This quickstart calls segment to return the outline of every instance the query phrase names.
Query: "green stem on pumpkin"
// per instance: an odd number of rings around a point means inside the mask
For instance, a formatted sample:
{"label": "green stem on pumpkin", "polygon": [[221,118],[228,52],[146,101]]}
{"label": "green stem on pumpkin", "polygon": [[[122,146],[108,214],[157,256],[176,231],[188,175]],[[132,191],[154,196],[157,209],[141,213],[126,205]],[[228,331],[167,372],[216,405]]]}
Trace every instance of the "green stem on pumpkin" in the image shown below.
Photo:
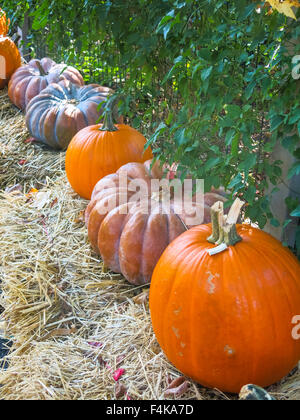
{"label": "green stem on pumpkin", "polygon": [[43,68],[40,62],[41,61],[36,61],[36,64],[40,72],[40,75],[43,76],[47,76],[47,74]]}
{"label": "green stem on pumpkin", "polygon": [[120,96],[111,96],[107,101],[105,107],[103,124],[101,128],[98,130],[103,131],[110,131],[108,132],[118,131],[118,128],[114,125],[113,118],[115,108],[119,102],[120,100]]}
{"label": "green stem on pumpkin", "polygon": [[236,226],[240,213],[241,209],[244,204],[240,199],[236,199],[231,208],[227,217],[224,216],[223,202],[218,202],[213,205],[211,209],[212,229],[212,235],[206,240],[217,245],[224,244],[228,246],[232,246],[241,241],[242,241],[242,237],[238,234]]}
{"label": "green stem on pumpkin", "polygon": [[223,216],[224,207],[223,206],[223,202],[219,201],[214,204],[211,208],[211,214],[212,230],[212,234],[207,240],[212,243],[217,243],[217,242],[220,237],[220,222],[222,222]]}

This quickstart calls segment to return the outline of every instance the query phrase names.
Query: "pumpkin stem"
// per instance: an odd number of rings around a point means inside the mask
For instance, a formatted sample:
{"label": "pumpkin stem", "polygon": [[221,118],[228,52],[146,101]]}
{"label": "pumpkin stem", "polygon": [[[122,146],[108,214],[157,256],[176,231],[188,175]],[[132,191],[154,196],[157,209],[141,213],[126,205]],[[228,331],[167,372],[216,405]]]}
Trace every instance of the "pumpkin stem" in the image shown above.
{"label": "pumpkin stem", "polygon": [[206,240],[217,245],[225,244],[228,246],[232,246],[243,240],[238,233],[236,228],[236,224],[238,220],[240,213],[241,209],[244,204],[240,199],[236,199],[231,208],[227,217],[224,214],[224,208],[222,202],[218,202],[213,205],[211,209],[212,231],[212,235]]}
{"label": "pumpkin stem", "polygon": [[40,62],[41,61],[36,61],[36,64],[40,72],[41,77],[42,76],[46,76],[47,74],[43,68]]}
{"label": "pumpkin stem", "polygon": [[220,237],[220,223],[221,225],[223,221],[223,217],[224,207],[223,202],[219,201],[218,200],[211,208],[211,214],[212,230],[212,234],[207,240],[212,243],[216,244],[218,240]]}
{"label": "pumpkin stem", "polygon": [[118,131],[118,129],[114,124],[113,120],[113,116],[115,112],[115,108],[119,102],[121,97],[117,96],[113,96],[107,100],[107,102],[105,106],[103,126],[98,130],[103,131],[108,131],[112,132],[114,131]]}

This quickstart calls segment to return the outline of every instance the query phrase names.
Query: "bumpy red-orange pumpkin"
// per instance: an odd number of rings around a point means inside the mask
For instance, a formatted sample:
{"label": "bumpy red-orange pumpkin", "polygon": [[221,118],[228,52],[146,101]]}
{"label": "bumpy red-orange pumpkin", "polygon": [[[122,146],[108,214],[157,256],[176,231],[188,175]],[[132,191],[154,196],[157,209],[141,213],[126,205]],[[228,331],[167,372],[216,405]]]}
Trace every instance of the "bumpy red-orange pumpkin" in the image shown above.
{"label": "bumpy red-orange pumpkin", "polygon": [[[224,223],[220,236],[217,219],[215,219],[213,236],[211,225],[204,225],[193,228],[180,236],[165,250],[154,271],[150,289],[150,310],[155,335],[163,350],[171,362],[186,375],[205,386],[235,393],[239,392],[243,385],[253,383],[263,387],[269,386],[288,374],[300,359],[300,340],[292,337],[293,319],[300,311],[300,264],[293,254],[278,241],[265,232],[247,225],[237,225],[237,231],[231,222]],[[228,249],[215,255],[209,255],[208,251],[216,246],[209,241],[228,244]]]}
{"label": "bumpy red-orange pumpkin", "polygon": [[13,41],[8,37],[0,35],[0,89],[2,89],[6,86],[12,75],[21,65],[21,56],[19,51],[17,47]]}
{"label": "bumpy red-orange pumpkin", "polygon": [[129,162],[144,162],[152,157],[152,152],[150,148],[144,151],[146,140],[144,136],[136,130],[128,125],[122,124],[113,125],[113,116],[112,116],[116,99],[113,97],[112,102],[108,102],[106,108],[105,123],[87,127],[76,134],[69,145],[66,156],[66,173],[69,181],[74,190],[81,196],[89,200],[93,190],[97,182],[105,176],[114,173],[123,165]]}
{"label": "bumpy red-orange pumpkin", "polygon": [[51,84],[38,95],[33,98],[29,103],[26,109],[26,123],[31,136],[55,149],[66,149],[74,135],[83,128],[96,123],[101,114],[102,110],[98,110],[101,103],[105,102],[107,98],[111,93],[111,89],[94,84],[83,86],[73,83],[65,79],[60,82]]}
{"label": "bumpy red-orange pumpkin", "polygon": [[0,35],[6,36],[8,33],[10,21],[10,19],[7,19],[5,11],[4,12],[1,8],[0,10]]}
{"label": "bumpy red-orange pumpkin", "polygon": [[44,58],[41,60],[35,59],[31,60],[28,64],[23,66],[16,71],[10,81],[8,93],[11,100],[17,107],[23,110],[25,109],[29,102],[51,83],[57,83],[63,80],[68,80],[73,83],[82,86],[84,85],[84,81],[79,71],[73,67],[65,64],[57,64],[49,58]]}
{"label": "bumpy red-orange pumpkin", "polygon": [[[144,284],[150,282],[153,270],[160,256],[169,243],[186,230],[190,219],[195,215],[193,207],[190,211],[185,211],[180,197],[171,197],[170,206],[162,200],[162,194],[151,191],[151,180],[162,180],[164,172],[157,162],[151,169],[151,160],[144,163],[129,163],[113,174],[109,175],[98,182],[93,192],[92,199],[86,210],[86,224],[88,229],[89,238],[94,249],[99,252],[106,266],[118,273],[122,273],[131,284]],[[209,205],[219,200],[226,200],[220,195],[214,192],[204,195],[204,211],[203,215],[205,224],[210,221]],[[143,180],[147,188],[138,202],[134,201],[135,188],[130,189],[129,182]],[[126,173],[125,183],[123,178]]]}

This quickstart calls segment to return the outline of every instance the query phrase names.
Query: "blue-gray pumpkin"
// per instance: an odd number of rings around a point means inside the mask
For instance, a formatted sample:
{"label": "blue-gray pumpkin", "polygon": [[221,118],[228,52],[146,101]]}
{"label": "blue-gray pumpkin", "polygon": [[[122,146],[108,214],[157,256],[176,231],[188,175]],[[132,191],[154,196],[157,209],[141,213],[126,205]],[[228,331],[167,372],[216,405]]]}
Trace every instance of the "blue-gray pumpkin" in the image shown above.
{"label": "blue-gray pumpkin", "polygon": [[60,82],[51,84],[29,102],[26,109],[26,125],[32,137],[52,148],[65,150],[76,133],[87,126],[96,124],[101,114],[103,107],[99,111],[98,108],[101,103],[105,102],[112,92],[111,89],[94,84],[83,86],[75,85],[66,79]]}

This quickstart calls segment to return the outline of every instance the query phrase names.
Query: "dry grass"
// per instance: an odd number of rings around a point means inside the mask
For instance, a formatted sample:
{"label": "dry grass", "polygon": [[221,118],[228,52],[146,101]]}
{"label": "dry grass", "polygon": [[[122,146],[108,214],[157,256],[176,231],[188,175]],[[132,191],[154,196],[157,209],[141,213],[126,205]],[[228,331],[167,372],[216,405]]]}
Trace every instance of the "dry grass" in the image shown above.
{"label": "dry grass", "polygon": [[64,159],[65,153],[54,153],[46,147],[36,143],[28,143],[30,136],[26,128],[25,122],[23,114],[8,101],[7,89],[0,91],[0,190],[11,187],[20,183],[24,189],[24,191],[31,187],[39,187],[47,183],[48,178],[54,179],[57,176],[62,174],[64,170]]}
{"label": "dry grass", "polygon": [[[63,153],[52,152],[34,144],[23,142],[29,136],[24,126],[23,116],[11,107],[2,107],[8,102],[4,95],[0,98],[0,166],[1,170],[0,187],[0,235],[1,241],[0,270],[3,292],[0,303],[5,309],[0,322],[0,332],[15,343],[9,358],[9,369],[0,371],[0,399],[22,399],[62,400],[117,399],[163,399],[170,380],[180,376],[179,372],[169,364],[159,348],[152,330],[147,303],[136,303],[135,297],[143,292],[142,288],[130,286],[121,276],[106,271],[98,256],[91,251],[83,221],[83,212],[87,203],[74,194],[68,184],[63,171]],[[297,370],[293,375],[270,389],[278,399],[300,399],[300,374]],[[177,398],[186,399],[231,399],[237,397],[224,394],[216,390],[207,390],[188,380],[187,391]],[[118,368],[126,370],[117,385],[112,373]],[[14,186],[18,182],[22,187],[5,192],[5,188]],[[28,157],[27,165],[19,165],[15,162]],[[28,194],[29,189],[35,186],[40,192]]]}

